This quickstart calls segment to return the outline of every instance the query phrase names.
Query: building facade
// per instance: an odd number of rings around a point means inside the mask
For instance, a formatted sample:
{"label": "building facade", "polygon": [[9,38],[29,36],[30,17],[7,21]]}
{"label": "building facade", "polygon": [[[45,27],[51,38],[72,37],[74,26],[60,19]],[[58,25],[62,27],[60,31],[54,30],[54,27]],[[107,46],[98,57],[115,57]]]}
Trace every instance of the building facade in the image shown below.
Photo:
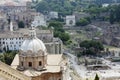
{"label": "building facade", "polygon": [[[17,34],[9,32],[7,33],[8,32],[5,33],[1,33],[0,36],[0,43],[1,51],[6,50],[4,51],[11,50],[19,50],[20,47],[24,40],[24,37],[19,34]],[[14,35],[13,36],[13,34],[14,34]]]}
{"label": "building facade", "polygon": [[34,20],[31,25],[32,26],[36,27],[41,26],[47,26],[46,21],[44,15],[40,14],[40,15],[35,16]]}
{"label": "building facade", "polygon": [[34,29],[31,29],[30,32],[29,37],[25,39],[20,49],[19,54],[16,55],[11,65],[11,67],[19,71],[23,74],[26,75],[32,79],[30,80],[66,80],[69,78],[66,78],[67,70],[66,71],[67,67],[67,60],[63,58],[63,55],[61,54],[51,54],[47,53],[47,50],[44,43],[39,39],[37,37]]}
{"label": "building facade", "polygon": [[[20,50],[18,49],[22,46],[21,45],[25,39],[29,34],[28,31],[29,33],[29,29],[20,29],[16,31],[11,31],[5,32],[7,31],[3,32],[0,32],[0,48],[1,48],[0,50],[3,51],[3,49],[6,50]],[[53,30],[52,29],[48,30],[41,30],[37,29],[37,31],[36,29],[37,37],[43,41],[44,42],[46,47],[48,51],[48,53],[53,54],[59,54],[63,53],[63,50],[62,49],[63,45],[62,41],[58,38],[54,38],[53,34]]]}
{"label": "building facade", "polygon": [[75,20],[75,16],[73,15],[68,15],[70,16],[66,16],[66,26],[75,26],[76,22]]}

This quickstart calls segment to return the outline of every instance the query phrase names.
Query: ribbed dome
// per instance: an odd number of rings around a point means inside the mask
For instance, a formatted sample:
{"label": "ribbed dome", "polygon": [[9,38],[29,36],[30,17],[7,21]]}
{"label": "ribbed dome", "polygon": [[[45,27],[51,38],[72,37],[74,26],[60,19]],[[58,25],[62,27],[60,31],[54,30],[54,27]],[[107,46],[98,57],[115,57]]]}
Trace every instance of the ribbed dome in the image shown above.
{"label": "ribbed dome", "polygon": [[20,50],[23,50],[21,51],[26,52],[30,50],[31,51],[33,52],[31,53],[36,53],[40,50],[44,52],[46,56],[46,48],[43,42],[37,38],[35,38],[31,39],[25,40],[21,46]]}

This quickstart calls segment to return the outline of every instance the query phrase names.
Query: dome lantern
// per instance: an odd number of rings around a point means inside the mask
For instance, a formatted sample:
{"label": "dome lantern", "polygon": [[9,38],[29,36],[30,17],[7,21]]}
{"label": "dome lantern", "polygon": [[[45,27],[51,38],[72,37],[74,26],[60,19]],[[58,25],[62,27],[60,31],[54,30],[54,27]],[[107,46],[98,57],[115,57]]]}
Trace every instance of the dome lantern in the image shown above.
{"label": "dome lantern", "polygon": [[29,32],[30,36],[31,39],[36,38],[36,32],[34,28],[32,26]]}

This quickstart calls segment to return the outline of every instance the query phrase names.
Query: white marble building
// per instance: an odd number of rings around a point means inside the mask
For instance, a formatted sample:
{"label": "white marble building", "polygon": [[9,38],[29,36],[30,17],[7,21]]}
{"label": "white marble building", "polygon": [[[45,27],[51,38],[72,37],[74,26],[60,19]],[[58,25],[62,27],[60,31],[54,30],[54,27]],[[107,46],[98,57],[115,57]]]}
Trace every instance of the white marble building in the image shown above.
{"label": "white marble building", "polygon": [[23,35],[20,34],[13,31],[13,25],[11,21],[10,24],[9,31],[5,31],[4,33],[4,31],[0,33],[0,43],[1,51],[6,50],[19,50],[19,48],[23,42],[24,40]]}
{"label": "white marble building", "polygon": [[36,27],[39,26],[46,26],[47,24],[46,23],[45,16],[41,14],[36,16],[35,16],[34,20],[31,25],[32,26]]}
{"label": "white marble building", "polygon": [[1,50],[4,50],[2,49],[7,50],[19,50],[19,48],[23,42],[24,40],[23,36],[22,36],[19,34],[17,34],[9,32],[4,32],[6,33],[0,33],[0,40]]}
{"label": "white marble building", "polygon": [[67,16],[66,17],[66,26],[75,26],[76,22],[75,19],[75,15],[69,15]]}

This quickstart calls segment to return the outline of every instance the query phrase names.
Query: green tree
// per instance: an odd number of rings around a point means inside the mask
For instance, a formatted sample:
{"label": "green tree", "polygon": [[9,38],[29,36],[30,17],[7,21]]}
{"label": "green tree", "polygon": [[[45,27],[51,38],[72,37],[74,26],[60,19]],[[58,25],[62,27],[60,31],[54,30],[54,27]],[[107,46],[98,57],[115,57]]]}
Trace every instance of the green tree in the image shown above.
{"label": "green tree", "polygon": [[25,28],[25,25],[23,21],[19,21],[18,23],[18,27],[21,28]]}
{"label": "green tree", "polygon": [[63,29],[63,24],[59,22],[50,22],[48,26],[49,28],[52,27],[56,30],[61,29]]}
{"label": "green tree", "polygon": [[80,43],[80,47],[84,48],[83,54],[86,55],[84,54],[89,55],[97,55],[97,53],[98,53],[103,50],[104,50],[104,48],[103,44],[98,41],[90,40],[86,40],[84,41],[83,41]]}
{"label": "green tree", "polygon": [[120,13],[119,15],[120,11],[120,5],[116,5],[108,7],[110,8],[109,11],[110,15],[108,16],[110,17],[109,20],[112,25],[114,22],[118,22],[119,24],[120,20]]}
{"label": "green tree", "polygon": [[97,74],[96,75],[94,80],[99,80],[99,78]]}
{"label": "green tree", "polygon": [[16,51],[8,51],[2,54],[0,54],[0,60],[5,63],[9,65],[11,64],[14,58],[17,53]]}
{"label": "green tree", "polygon": [[53,27],[54,29],[54,37],[58,37],[64,42],[62,43],[66,43],[70,38],[69,34],[65,32],[65,30],[63,28],[63,24],[59,22],[50,22],[48,27],[50,28]]}
{"label": "green tree", "polygon": [[68,33],[61,33],[59,37],[60,37],[63,42],[64,43],[70,39],[70,37]]}
{"label": "green tree", "polygon": [[45,12],[50,10],[49,3],[43,0],[44,1],[39,1],[41,2],[37,3],[36,7],[35,7],[37,11],[44,13],[45,13]]}
{"label": "green tree", "polygon": [[47,11],[56,11],[64,15],[69,14],[71,14],[72,13],[74,8],[75,8],[74,4],[73,6],[71,2],[72,2],[74,1],[62,0],[43,0],[38,3],[36,3],[36,7],[35,5],[36,10],[43,13]]}
{"label": "green tree", "polygon": [[84,26],[89,24],[89,21],[85,18],[81,18],[77,23],[76,21],[76,25],[79,26]]}
{"label": "green tree", "polygon": [[114,15],[111,11],[110,15],[110,19],[109,20],[111,24],[113,24],[115,20],[114,19]]}

